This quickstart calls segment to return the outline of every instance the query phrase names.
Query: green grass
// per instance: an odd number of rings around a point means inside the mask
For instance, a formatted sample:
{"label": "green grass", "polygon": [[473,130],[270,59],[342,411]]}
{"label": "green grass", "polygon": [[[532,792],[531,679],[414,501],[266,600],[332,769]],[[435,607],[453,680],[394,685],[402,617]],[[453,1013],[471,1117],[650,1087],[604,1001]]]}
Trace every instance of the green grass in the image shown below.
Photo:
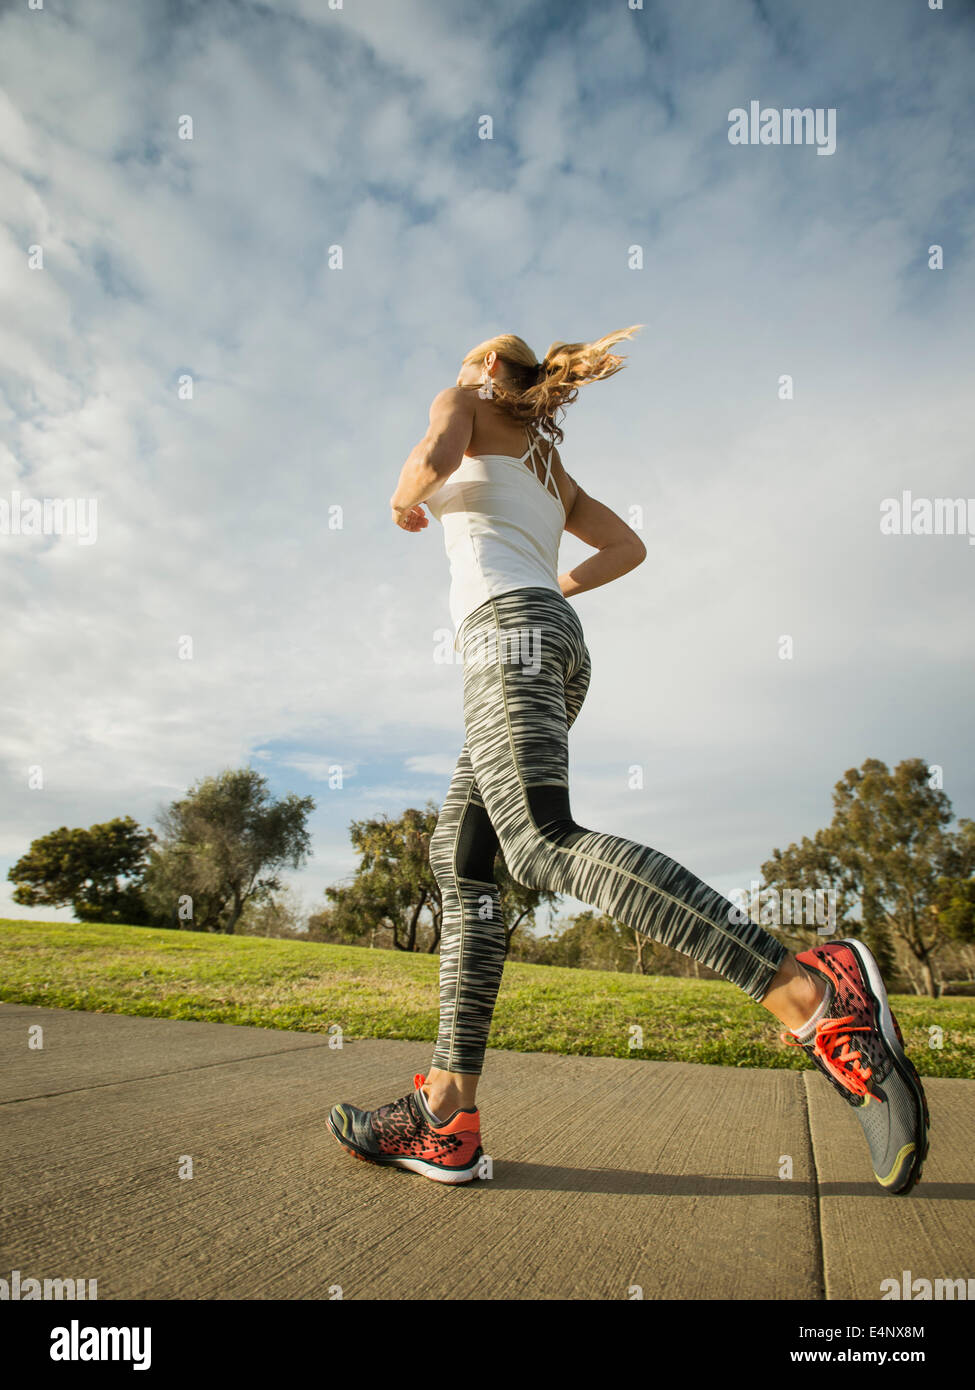
{"label": "green grass", "polygon": [[[322,1033],[337,1023],[346,1038],[388,1038],[433,1043],[437,1032],[439,959],[433,956],[250,937],[234,937],[123,926],[0,920],[0,1001],[109,1013],[199,1020]],[[812,1066],[802,1052],[778,1042],[778,1022],[733,986],[723,983],[507,963],[491,1033],[490,1046],[514,1051],[639,1058],[739,1066],[803,1069]],[[975,998],[932,999],[899,995],[891,996],[911,1057],[921,1075],[975,1078]],[[628,1045],[633,1025],[643,1028],[643,1047],[631,1050]],[[930,1026],[943,1029],[943,1047],[929,1048]]]}

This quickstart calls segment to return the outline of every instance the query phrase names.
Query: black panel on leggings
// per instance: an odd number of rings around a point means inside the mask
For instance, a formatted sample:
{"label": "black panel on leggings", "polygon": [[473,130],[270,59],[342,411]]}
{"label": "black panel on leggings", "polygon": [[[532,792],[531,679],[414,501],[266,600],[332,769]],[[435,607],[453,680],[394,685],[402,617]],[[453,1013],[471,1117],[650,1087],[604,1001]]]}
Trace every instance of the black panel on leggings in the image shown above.
{"label": "black panel on leggings", "polygon": [[545,838],[561,846],[569,846],[588,833],[571,818],[568,788],[558,785],[537,785],[526,788],[532,818]]}
{"label": "black panel on leggings", "polygon": [[465,809],[458,833],[455,864],[458,877],[473,879],[489,883],[495,881],[494,865],[499,843],[485,808],[469,802]]}

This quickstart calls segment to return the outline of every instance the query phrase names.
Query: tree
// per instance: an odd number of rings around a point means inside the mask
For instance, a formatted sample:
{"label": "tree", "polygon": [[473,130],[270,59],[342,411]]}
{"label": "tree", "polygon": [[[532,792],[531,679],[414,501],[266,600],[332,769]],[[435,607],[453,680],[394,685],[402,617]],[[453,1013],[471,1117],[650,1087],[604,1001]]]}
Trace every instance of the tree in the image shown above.
{"label": "tree", "polygon": [[602,913],[587,909],[574,916],[563,929],[540,939],[537,949],[533,954],[537,963],[562,967],[627,972],[631,970],[630,956],[634,949],[631,943],[633,932]]}
{"label": "tree", "polygon": [[967,879],[975,868],[975,823],[962,820],[956,833],[947,829],[953,818],[950,800],[940,788],[932,785],[927,763],[918,758],[902,761],[892,772],[879,760],[868,758],[860,769],[849,769],[834,789],[834,817],[830,826],[784,852],[776,850],[761,870],[769,884],[839,888],[837,922],[853,934],[862,934],[884,970],[891,966],[891,939],[897,940],[919,966],[924,990],[933,996],[937,992],[933,968],[937,952],[948,942],[964,914],[936,911],[944,893],[942,879]]}
{"label": "tree", "polygon": [[157,919],[192,929],[232,934],[247,903],[261,904],[282,887],[276,871],[284,866],[301,867],[311,847],[305,822],[315,800],[290,793],[278,802],[271,798],[265,778],[252,768],[225,771],[192,787],[183,799],[173,802],[160,818],[162,833],[158,848],[153,851],[146,875],[146,896]]}
{"label": "tree", "polygon": [[[656,972],[647,968],[658,965],[662,950],[661,945],[645,933],[635,928],[629,928],[628,932],[632,939],[632,944],[628,943],[624,946],[625,951],[633,955],[633,972],[644,975]],[[697,976],[697,961],[692,961]]]}
{"label": "tree", "polygon": [[435,952],[440,939],[441,921],[440,893],[428,862],[429,840],[437,821],[437,809],[429,804],[425,810],[409,809],[397,820],[381,817],[350,823],[350,839],[361,860],[351,883],[325,889],[332,907],[309,921],[310,930],[327,930],[331,941],[357,942],[368,936],[369,945],[377,945],[387,937],[395,950]]}
{"label": "tree", "polygon": [[507,868],[502,854],[498,853],[495,863],[495,879],[499,888],[500,910],[506,941],[506,954],[510,953],[515,932],[525,923],[534,924],[534,914],[543,905],[551,906],[557,902],[558,894],[550,891],[526,887],[513,878]]}
{"label": "tree", "polygon": [[975,876],[967,879],[943,878],[939,880],[936,900],[931,909],[933,913],[938,915],[942,929],[948,937],[961,943],[970,944],[975,940]]}
{"label": "tree", "polygon": [[152,830],[142,828],[128,815],[87,829],[62,827],[32,842],[28,851],[8,872],[7,878],[16,884],[12,900],[26,906],[48,905],[58,907],[71,906],[78,921],[143,925],[150,919],[141,883],[150,849],[157,838]]}
{"label": "tree", "polygon": [[[831,894],[834,905],[834,924],[837,931],[856,937],[863,935],[884,973],[888,973],[893,964],[893,951],[890,939],[871,922],[865,923],[860,914],[860,893],[856,877],[845,864],[837,848],[837,837],[827,828],[783,851],[776,848],[761,870],[763,881],[756,900],[748,906],[751,919],[773,927],[791,950],[806,950],[818,940],[812,895],[818,892]],[[767,921],[763,916],[763,898],[767,905],[769,889],[777,893],[778,921]]]}
{"label": "tree", "polygon": [[[965,956],[967,947],[969,978],[974,975],[971,958],[971,948],[975,942],[975,876],[966,878],[956,878],[944,877],[939,879],[935,901],[930,909],[945,936],[957,947],[962,948],[961,955]],[[967,832],[975,829],[975,822],[966,822],[964,827]]]}
{"label": "tree", "polygon": [[260,901],[255,897],[246,904],[236,925],[236,934],[275,938],[305,940],[310,939],[306,928],[309,912],[304,900],[294,888],[285,887],[268,895]]}
{"label": "tree", "polygon": [[[325,889],[331,906],[309,920],[309,932],[333,942],[361,942],[365,937],[372,946],[388,943],[396,950],[436,952],[441,940],[443,911],[441,893],[429,863],[429,844],[439,816],[435,803],[428,802],[424,810],[408,809],[395,821],[387,816],[350,823],[350,839],[361,860],[351,882]],[[507,949],[517,928],[543,903],[555,900],[555,893],[527,888],[512,879],[499,853],[494,864]]]}

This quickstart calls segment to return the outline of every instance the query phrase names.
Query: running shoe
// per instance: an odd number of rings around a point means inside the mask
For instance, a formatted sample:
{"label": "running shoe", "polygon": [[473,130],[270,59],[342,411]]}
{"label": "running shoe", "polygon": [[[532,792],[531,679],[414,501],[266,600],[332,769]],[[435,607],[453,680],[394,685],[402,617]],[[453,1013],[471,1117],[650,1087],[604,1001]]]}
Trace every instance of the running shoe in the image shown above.
{"label": "running shoe", "polygon": [[422,1073],[413,1077],[414,1091],[403,1098],[372,1111],[364,1111],[348,1103],[335,1104],[327,1119],[327,1127],[340,1144],[357,1158],[386,1166],[395,1166],[419,1173],[435,1181],[452,1184],[469,1182],[477,1176],[482,1150],[478,1109],[458,1109],[442,1122],[433,1115],[422,1088],[426,1078]]}
{"label": "running shoe", "polygon": [[802,1044],[790,1033],[780,1035],[785,1043],[801,1046],[857,1114],[868,1142],[875,1179],[893,1195],[906,1195],[921,1178],[922,1167],[928,1153],[930,1120],[926,1097],[917,1072],[905,1053],[902,1033],[892,1012],[876,959],[861,941],[846,939],[814,947],[796,957],[801,964],[825,977],[832,994],[825,1016],[817,1022],[815,1038]]}

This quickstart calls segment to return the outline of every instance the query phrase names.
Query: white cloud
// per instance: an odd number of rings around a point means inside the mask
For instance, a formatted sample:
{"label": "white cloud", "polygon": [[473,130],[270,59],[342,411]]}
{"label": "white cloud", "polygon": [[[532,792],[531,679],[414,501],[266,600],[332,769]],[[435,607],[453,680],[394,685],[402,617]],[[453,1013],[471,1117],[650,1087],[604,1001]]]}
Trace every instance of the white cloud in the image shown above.
{"label": "white cloud", "polygon": [[457,761],[457,755],[441,754],[437,753],[410,757],[405,760],[404,765],[407,770],[419,774],[426,773],[449,779],[453,774]]}
{"label": "white cloud", "polygon": [[283,756],[280,760],[282,766],[294,769],[304,774],[310,781],[327,783],[335,774],[337,770],[341,772],[343,784],[357,775],[354,767],[327,758],[310,755]]}

